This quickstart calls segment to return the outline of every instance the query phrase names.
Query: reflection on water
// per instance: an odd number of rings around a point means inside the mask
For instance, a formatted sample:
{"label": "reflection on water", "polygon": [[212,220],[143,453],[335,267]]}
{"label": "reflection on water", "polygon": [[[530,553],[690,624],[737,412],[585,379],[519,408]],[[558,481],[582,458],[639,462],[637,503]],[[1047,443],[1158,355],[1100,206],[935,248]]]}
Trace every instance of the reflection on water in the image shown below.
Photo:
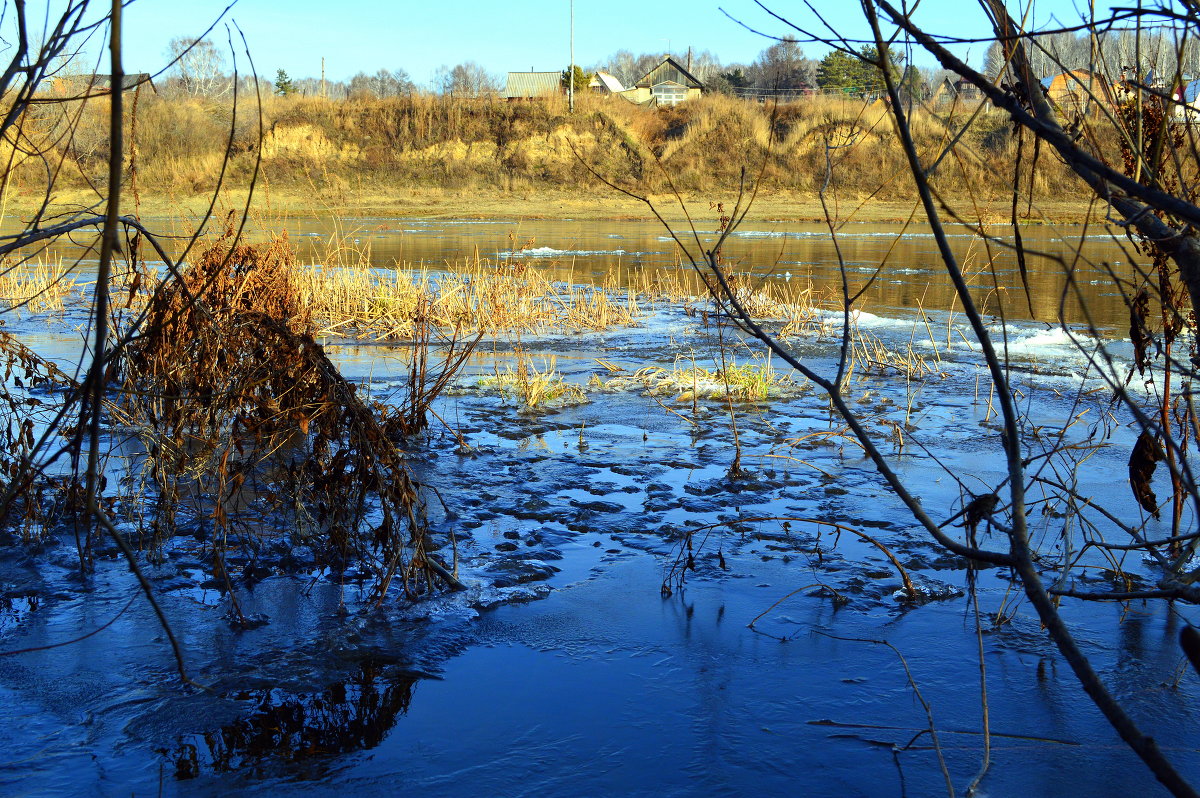
{"label": "reflection on water", "polygon": [[246,690],[230,695],[231,700],[253,702],[252,713],[215,731],[186,735],[169,755],[176,777],[181,780],[194,778],[205,772],[224,773],[261,766],[271,761],[294,763],[309,759],[375,748],[385,737],[401,715],[407,713],[418,677],[410,673],[389,673],[387,666],[368,660],[344,682],[335,683],[316,693],[296,693],[277,688]]}
{"label": "reflection on water", "polygon": [[[340,231],[349,231],[349,244],[368,249],[373,266],[453,267],[454,261],[477,256],[497,263],[516,254],[556,280],[602,280],[613,274],[623,286],[636,285],[641,273],[658,269],[685,269],[675,244],[658,222],[550,220],[411,220],[364,219],[339,221]],[[845,262],[851,294],[867,289],[856,307],[872,312],[959,309],[929,228],[885,223],[850,223],[839,230],[837,248],[824,224],[749,220],[723,245],[723,257],[733,270],[796,292],[813,287],[832,298],[841,295],[838,249]],[[1026,249],[1034,319],[1054,323],[1061,317],[1070,324],[1086,321],[1080,309],[1086,304],[1098,326],[1119,329],[1128,324],[1128,312],[1113,279],[1133,275],[1130,257],[1117,240],[1097,229],[1082,238],[1078,230],[1068,229],[1063,238],[1050,226],[1033,226],[1021,232]],[[1029,319],[1030,314],[1015,255],[996,242],[987,250],[974,234],[952,229],[949,242],[985,312],[1016,319]],[[305,260],[321,260],[333,225],[311,220],[287,220],[288,228]],[[717,237],[701,223],[699,235],[680,237],[694,251],[711,246]],[[1006,238],[1004,227],[989,230],[995,237]]]}
{"label": "reflection on water", "polygon": [[[190,591],[206,566],[192,550],[175,551],[152,571],[198,672],[241,678],[240,661],[256,662],[259,686],[224,695],[213,719],[194,714],[212,705],[158,686],[167,672],[157,622],[142,603],[78,646],[0,662],[0,718],[10,759],[0,761],[0,792],[139,794],[232,794],[254,784],[266,794],[393,793],[407,787],[438,795],[547,794],[936,794],[943,779],[920,733],[927,721],[893,652],[844,638],[885,638],[904,653],[923,695],[936,710],[950,770],[960,785],[978,772],[981,754],[980,649],[984,648],[993,742],[987,788],[996,795],[1141,795],[1151,782],[1059,661],[1026,606],[1011,607],[1012,586],[1005,571],[985,572],[977,584],[989,617],[1010,616],[975,637],[958,565],[910,534],[903,506],[855,456],[809,433],[829,429],[822,407],[792,399],[737,416],[738,453],[752,473],[728,479],[734,443],[709,409],[692,407],[696,425],[631,389],[538,417],[476,391],[448,392],[436,408],[472,446],[455,452],[448,436],[412,454],[418,478],[438,488],[453,511],[433,520],[456,539],[464,575],[480,589],[425,605],[420,624],[434,641],[418,661],[396,607],[376,625],[335,615],[344,592],[334,579],[268,578],[240,596],[246,609],[270,622],[239,632],[194,607]],[[565,281],[617,274],[629,285],[650,269],[683,268],[658,226],[639,222],[441,222],[362,220],[356,247],[370,242],[373,264],[432,264],[477,253],[494,262],[512,249],[510,229],[537,251],[527,264]],[[922,485],[930,506],[953,506],[958,478],[999,485],[1007,473],[972,371],[949,358],[916,404],[906,384],[868,380],[858,402],[931,444],[952,480],[921,457],[903,461],[904,477]],[[1153,732],[1195,773],[1200,759],[1188,736],[1195,728],[1194,687],[1179,676],[1174,609],[1095,606],[1074,609],[1072,620],[1105,678],[1155,720]],[[910,325],[892,324],[887,308],[953,309],[927,233],[895,238],[896,226],[856,225],[840,240],[853,290],[874,278],[859,326],[910,340]],[[726,247],[734,268],[794,289],[837,286],[839,273],[830,238],[815,225],[769,225],[747,230]],[[1078,398],[1069,337],[1027,324],[1008,333],[1009,355],[1047,355],[1050,367],[1028,368],[1030,424],[1064,423],[1094,399]],[[649,324],[596,337],[551,340],[560,370],[580,384],[612,363],[630,372],[652,361],[669,367],[679,345]],[[35,593],[13,590],[0,606],[0,629],[13,646],[42,646],[93,631],[120,607],[73,599],[39,608]],[[748,527],[743,519],[782,513],[833,518],[880,535],[938,600],[913,608],[896,605],[896,576],[862,540],[822,541]],[[404,382],[402,350],[344,344],[336,351],[348,379],[371,378],[376,399]],[[1008,291],[990,292],[983,254],[954,238],[991,308],[1019,317],[1026,301],[1013,262],[1001,252],[992,265]],[[721,529],[697,554],[687,593],[659,600],[662,575],[687,530]],[[444,668],[445,681],[428,681],[414,704],[416,674],[372,660],[348,666],[326,638]],[[1098,469],[1078,487],[1083,496],[1110,492],[1127,459],[1117,444],[1088,455]],[[1054,319],[1064,278],[1052,260],[1033,264],[1038,318]],[[1100,316],[1118,330],[1127,316],[1109,279],[1096,270],[1084,283]],[[310,223],[288,221],[307,258],[315,259],[323,231]],[[469,371],[493,371],[512,349],[476,352]],[[1089,240],[1090,258],[1121,260],[1115,245]],[[128,593],[123,567],[109,563],[114,596]],[[1030,230],[1030,245],[1050,249],[1049,232]],[[542,603],[497,605],[548,593]],[[482,611],[469,633],[457,623]],[[850,601],[832,602],[824,584]]]}
{"label": "reflection on water", "polygon": [[40,605],[40,597],[36,594],[14,594],[0,596],[0,631],[6,631],[21,622],[31,613],[36,611]]}
{"label": "reflection on water", "polygon": [[[304,262],[325,263],[335,256],[350,264],[443,270],[476,258],[498,263],[517,257],[554,279],[570,282],[602,281],[612,276],[620,286],[637,286],[646,274],[665,269],[691,273],[672,240],[658,222],[621,220],[457,220],[350,218],[333,220],[289,219],[248,234],[260,238],[285,226]],[[732,270],[796,293],[813,287],[830,298],[842,295],[839,249],[853,295],[865,289],[855,308],[885,315],[897,310],[953,311],[960,309],[928,227],[883,223],[852,223],[839,228],[837,247],[824,224],[749,220],[724,245],[721,254]],[[1032,226],[1023,230],[1034,319],[1047,322],[1083,323],[1085,305],[1098,327],[1118,330],[1128,325],[1128,314],[1117,283],[1134,277],[1133,254],[1122,247],[1121,241],[1095,227],[1085,235],[1070,227],[1061,235],[1049,226]],[[1031,318],[1015,255],[998,242],[986,248],[973,233],[952,228],[949,242],[984,312],[1014,319]],[[700,233],[680,237],[694,252],[712,246],[717,236],[700,221]],[[995,227],[989,234],[1007,240],[1006,227]]]}

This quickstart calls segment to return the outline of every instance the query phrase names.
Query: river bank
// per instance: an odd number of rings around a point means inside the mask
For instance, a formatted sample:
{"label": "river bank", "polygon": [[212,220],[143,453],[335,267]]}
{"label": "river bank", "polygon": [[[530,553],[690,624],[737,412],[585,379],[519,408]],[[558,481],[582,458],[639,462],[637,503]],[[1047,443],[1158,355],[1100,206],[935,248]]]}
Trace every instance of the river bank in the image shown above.
{"label": "river bank", "polygon": [[[395,218],[620,221],[657,221],[645,203],[613,192],[574,192],[537,187],[525,191],[436,189],[405,186],[372,186],[327,197],[311,191],[275,187],[266,181],[252,194],[242,187],[223,191],[216,210],[246,207],[248,197],[255,224],[268,228],[274,220],[294,219]],[[923,224],[924,212],[915,202],[840,196],[829,198],[829,211],[835,222],[903,223],[910,219]],[[810,193],[771,191],[755,196],[747,221],[825,222],[827,217],[819,196]],[[195,218],[207,211],[212,200],[211,194],[140,193],[136,201],[128,193],[121,212],[151,217]],[[1089,201],[1067,198],[1052,201],[1041,201],[1020,217],[1023,224],[1082,225],[1096,214]],[[697,220],[714,220],[717,214],[711,203],[721,202],[728,213],[738,198],[735,192],[714,192],[710,195],[689,194],[684,197],[688,215]],[[1007,224],[1011,208],[1008,200],[974,204],[965,198],[955,208],[969,207],[989,225]],[[667,222],[678,223],[687,219],[676,198],[668,194],[651,194],[653,204]],[[11,195],[6,203],[9,217],[26,219],[39,209],[40,196]],[[76,190],[56,192],[54,210],[90,206],[96,195]]]}

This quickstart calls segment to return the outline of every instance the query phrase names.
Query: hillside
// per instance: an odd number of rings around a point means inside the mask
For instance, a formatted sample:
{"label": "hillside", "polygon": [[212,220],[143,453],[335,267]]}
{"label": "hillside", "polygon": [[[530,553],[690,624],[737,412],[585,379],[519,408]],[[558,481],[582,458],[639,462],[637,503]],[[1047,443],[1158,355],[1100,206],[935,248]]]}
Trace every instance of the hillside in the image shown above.
{"label": "hillside", "polygon": [[[915,194],[886,109],[854,99],[810,98],[775,108],[717,95],[671,108],[642,108],[618,99],[584,98],[571,116],[561,100],[510,103],[500,100],[452,100],[428,96],[337,101],[302,97],[264,99],[261,138],[258,108],[198,98],[143,95],[130,102],[131,171],[137,198],[152,210],[199,206],[216,184],[225,159],[225,184],[233,199],[251,183],[260,154],[259,196],[277,211],[302,213],[349,207],[396,213],[488,214],[490,207],[514,213],[514,197],[529,214],[619,216],[644,213],[640,206],[602,183],[590,170],[633,193],[667,195],[673,187],[693,201],[731,201],[744,171],[747,185],[759,183],[760,209],[772,216],[820,217],[818,193],[827,180],[828,198],[847,208],[869,200],[877,217],[904,217]],[[1008,204],[1018,147],[999,114],[983,111],[962,131],[973,109],[935,113],[917,109],[912,130],[928,163],[958,135],[958,141],[934,172],[934,186],[944,197],[1000,210]],[[107,100],[94,98],[86,103],[41,106],[41,147],[62,165],[55,195],[61,200],[84,203],[105,184]],[[1036,164],[1035,202],[1069,205],[1059,216],[1075,213],[1076,180],[1060,163],[1043,153]],[[23,208],[41,200],[46,170],[38,158],[25,157],[5,198],[10,207]],[[73,140],[59,133],[75,113],[83,119]]]}

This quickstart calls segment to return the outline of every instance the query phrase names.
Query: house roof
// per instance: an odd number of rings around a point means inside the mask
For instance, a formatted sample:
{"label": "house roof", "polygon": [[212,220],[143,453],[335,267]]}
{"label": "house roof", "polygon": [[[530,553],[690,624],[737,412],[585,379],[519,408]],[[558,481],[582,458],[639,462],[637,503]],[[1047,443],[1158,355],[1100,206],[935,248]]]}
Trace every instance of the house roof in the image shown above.
{"label": "house roof", "polygon": [[[84,84],[90,88],[98,90],[111,91],[112,87],[112,74],[82,74],[70,78]],[[133,91],[143,85],[148,85],[156,91],[149,73],[127,73],[122,76],[122,91]]]}
{"label": "house roof", "polygon": [[1112,95],[1113,88],[1103,76],[1085,69],[1076,70],[1042,78],[1039,83],[1051,96],[1071,96],[1078,102],[1082,102],[1094,99],[1109,103],[1113,102]]}
{"label": "house roof", "polygon": [[1183,102],[1190,104],[1194,104],[1200,96],[1200,79],[1192,81],[1186,85],[1183,91]]}
{"label": "house roof", "polygon": [[612,93],[618,93],[624,91],[625,89],[619,80],[614,76],[608,73],[601,71],[597,71],[594,76],[590,86],[602,86]]}
{"label": "house roof", "polygon": [[552,95],[561,92],[562,72],[531,72],[509,72],[504,95],[507,98],[534,97]]}
{"label": "house roof", "polygon": [[1090,85],[1103,86],[1107,84],[1100,75],[1085,69],[1078,69],[1043,78],[1039,81],[1045,89],[1067,90],[1071,91],[1085,89]]}
{"label": "house roof", "polygon": [[669,81],[684,85],[690,88],[703,89],[704,85],[670,57],[666,58],[635,83],[635,87],[648,87]]}

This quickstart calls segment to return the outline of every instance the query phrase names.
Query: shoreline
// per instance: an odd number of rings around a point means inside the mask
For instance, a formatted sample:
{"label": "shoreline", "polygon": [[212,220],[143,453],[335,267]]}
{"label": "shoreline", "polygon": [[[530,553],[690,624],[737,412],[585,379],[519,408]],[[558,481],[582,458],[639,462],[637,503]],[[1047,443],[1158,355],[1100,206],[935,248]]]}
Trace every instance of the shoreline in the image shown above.
{"label": "shoreline", "polygon": [[[276,189],[266,184],[255,191],[249,214],[261,227],[277,220],[299,218],[364,217],[458,219],[503,218],[536,220],[567,219],[590,221],[657,221],[645,203],[602,189],[594,197],[548,189],[485,192],[399,187],[393,191],[378,187],[329,198],[293,189]],[[903,223],[911,218],[915,224],[926,224],[918,201],[877,200],[852,197],[829,197],[830,211],[839,223]],[[783,222],[826,223],[826,217],[819,197],[806,193],[769,192],[756,197],[746,219]],[[211,195],[180,196],[142,192],[135,211],[145,217],[196,217],[209,207]],[[1092,202],[1055,200],[1036,203],[1031,214],[1022,218],[1023,225],[1051,224],[1080,225],[1096,214]],[[973,222],[981,214],[986,225],[1008,225],[1012,201],[975,202],[967,198],[961,202]],[[695,220],[709,220],[717,214],[714,203],[722,201],[726,214],[732,210],[737,194],[724,197],[716,192],[708,197],[686,196],[687,213]],[[38,207],[33,197],[8,196],[5,223],[28,218]],[[663,219],[681,223],[687,219],[675,196],[658,194],[650,196]],[[50,210],[59,211],[93,205],[95,200],[82,191],[60,192]],[[246,189],[225,190],[213,211],[218,216],[246,207]],[[136,206],[130,197],[121,212],[134,214]],[[953,220],[947,214],[942,221],[950,226]]]}

